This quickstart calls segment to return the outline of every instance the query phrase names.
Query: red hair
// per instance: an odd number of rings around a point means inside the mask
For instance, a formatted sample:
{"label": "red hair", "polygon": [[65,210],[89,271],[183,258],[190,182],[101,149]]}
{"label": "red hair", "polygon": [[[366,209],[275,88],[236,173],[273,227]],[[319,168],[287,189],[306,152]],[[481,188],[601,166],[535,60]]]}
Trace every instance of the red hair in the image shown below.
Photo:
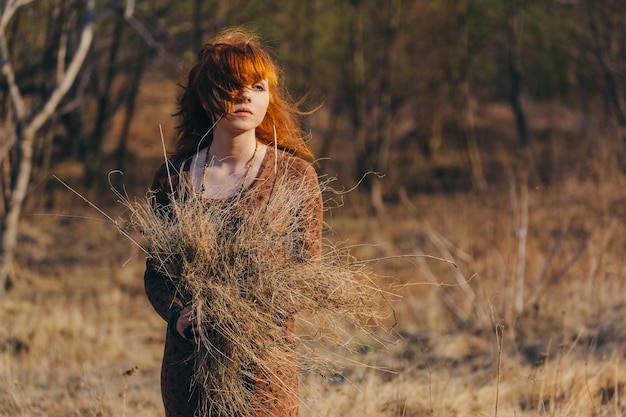
{"label": "red hair", "polygon": [[219,35],[200,50],[196,61],[188,73],[187,84],[178,99],[178,110],[174,115],[179,117],[181,122],[178,128],[178,136],[174,153],[175,157],[190,155],[207,146],[212,142],[213,134],[209,131],[218,118],[228,113],[235,102],[238,90],[264,79],[268,80],[270,99],[266,115],[256,130],[256,138],[263,143],[273,145],[276,136],[277,147],[309,161],[313,161],[313,155],[306,143],[302,129],[298,125],[295,117],[302,114],[279,84],[279,72],[270,56],[260,45],[257,37],[238,30],[228,30]]}

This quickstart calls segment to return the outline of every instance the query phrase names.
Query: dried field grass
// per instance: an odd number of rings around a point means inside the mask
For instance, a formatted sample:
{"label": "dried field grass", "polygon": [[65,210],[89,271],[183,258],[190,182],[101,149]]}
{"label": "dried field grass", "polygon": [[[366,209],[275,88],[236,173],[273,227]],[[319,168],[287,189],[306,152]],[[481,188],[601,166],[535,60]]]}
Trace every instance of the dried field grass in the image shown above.
{"label": "dried field grass", "polygon": [[[340,377],[326,378],[313,371],[301,374],[301,416],[383,417],[400,416],[600,417],[624,415],[626,327],[623,318],[626,313],[625,211],[626,181],[618,174],[605,181],[569,179],[546,186],[530,186],[524,199],[520,182],[508,189],[481,194],[421,195],[390,209],[387,218],[339,216],[339,210],[328,218],[335,243],[339,239],[355,259],[387,259],[370,265],[377,282],[400,281],[402,300],[394,304],[400,343],[384,347],[368,338],[356,338],[363,348],[347,355]],[[164,325],[148,305],[142,290],[143,254],[105,224],[47,218],[28,218],[22,236],[17,285],[0,306],[0,416],[22,417],[39,416],[162,416],[158,382]],[[393,257],[404,254],[428,254],[452,259],[458,268],[436,261]],[[308,342],[319,352],[334,350],[319,339]],[[518,278],[523,278],[521,311],[516,308]],[[520,230],[526,228],[526,240],[520,239]],[[299,331],[306,332],[306,324],[298,324]],[[458,278],[463,277],[468,287],[462,286]],[[136,373],[123,374],[137,366]]]}
{"label": "dried field grass", "polygon": [[[139,231],[154,265],[160,273],[172,282],[178,293],[191,297],[192,314],[199,322],[199,344],[193,359],[195,368],[193,386],[200,392],[201,415],[254,415],[259,411],[250,409],[262,405],[253,399],[253,390],[248,386],[272,381],[280,390],[297,397],[298,393],[283,379],[278,368],[296,363],[300,372],[332,375],[338,372],[337,364],[326,355],[320,355],[315,348],[322,341],[329,346],[352,350],[358,349],[357,334],[374,336],[385,331],[385,322],[393,314],[388,302],[396,296],[379,287],[369,275],[366,267],[332,245],[327,245],[319,258],[310,259],[307,246],[314,245],[308,225],[313,224],[307,206],[317,200],[319,192],[307,185],[305,179],[282,177],[273,185],[271,194],[258,209],[253,209],[254,191],[223,200],[208,201],[191,190],[181,181],[180,189],[171,191],[172,198],[167,210],[156,210],[152,195],[140,202],[123,201],[129,212],[130,227]],[[296,315],[301,328],[307,326],[308,332],[292,333],[286,325]]]}

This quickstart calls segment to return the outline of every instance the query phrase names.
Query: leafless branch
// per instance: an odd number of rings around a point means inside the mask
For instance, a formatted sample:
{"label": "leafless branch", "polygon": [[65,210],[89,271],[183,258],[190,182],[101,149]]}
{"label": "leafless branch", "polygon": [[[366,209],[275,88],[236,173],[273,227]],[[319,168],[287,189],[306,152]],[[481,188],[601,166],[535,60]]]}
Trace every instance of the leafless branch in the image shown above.
{"label": "leafless branch", "polygon": [[25,105],[20,91],[15,79],[15,73],[10,61],[9,53],[5,30],[8,23],[19,8],[29,3],[31,0],[8,0],[0,18],[0,70],[5,77],[7,81],[11,101],[15,113],[14,117],[18,120],[23,120],[26,112]]}
{"label": "leafless branch", "polygon": [[126,3],[124,13],[124,18],[127,22],[138,34],[150,48],[156,51],[158,55],[162,56],[177,65],[180,65],[181,61],[178,57],[172,54],[165,49],[162,44],[157,41],[149,30],[134,16],[135,6],[135,0],[127,0]]}
{"label": "leafless branch", "polygon": [[39,113],[33,119],[27,128],[33,132],[38,131],[54,112],[60,102],[74,82],[90,48],[94,33],[95,19],[95,0],[88,0],[85,13],[85,23],[81,33],[79,45],[69,65],[62,78]]}
{"label": "leafless branch", "polygon": [[[471,303],[479,319],[483,323],[490,323],[490,319],[480,304],[474,291],[470,286],[467,281],[458,268],[451,268],[452,273],[463,292]],[[437,248],[444,259],[453,260],[452,254],[442,239],[430,226],[426,224],[425,227],[428,238]]]}
{"label": "leafless branch", "polygon": [[33,0],[8,0],[0,18],[0,31],[4,32],[6,27],[8,23],[12,18],[15,12],[21,7],[31,2]]}
{"label": "leafless branch", "polygon": [[535,300],[538,296],[545,280],[549,269],[556,254],[560,248],[565,236],[569,230],[569,226],[570,218],[568,218],[559,235],[553,243],[550,251],[547,256],[542,269],[538,277],[533,286],[532,290],[525,301],[524,310],[528,308]]}
{"label": "leafless branch", "polygon": [[0,161],[3,161],[4,159],[16,142],[16,137],[15,132],[12,132],[8,139],[0,148]]}
{"label": "leafless branch", "polygon": [[419,264],[421,270],[425,275],[429,282],[433,283],[438,296],[441,300],[456,316],[462,322],[467,325],[471,322],[470,318],[449,294],[445,292],[441,285],[439,285],[425,259],[421,257],[416,257],[417,261]]}
{"label": "leafless branch", "polygon": [[[60,80],[62,80],[65,73],[65,65],[67,53],[67,42],[68,36],[67,31],[65,26],[60,36],[58,53],[57,54],[57,74],[56,76],[58,84]],[[66,26],[68,24],[66,23],[63,25]]]}
{"label": "leafless branch", "polygon": [[515,307],[518,314],[523,310],[525,278],[526,254],[529,216],[528,209],[528,188],[526,184],[521,188],[520,217],[519,224],[516,232],[518,241],[518,252],[516,278],[515,293]]}

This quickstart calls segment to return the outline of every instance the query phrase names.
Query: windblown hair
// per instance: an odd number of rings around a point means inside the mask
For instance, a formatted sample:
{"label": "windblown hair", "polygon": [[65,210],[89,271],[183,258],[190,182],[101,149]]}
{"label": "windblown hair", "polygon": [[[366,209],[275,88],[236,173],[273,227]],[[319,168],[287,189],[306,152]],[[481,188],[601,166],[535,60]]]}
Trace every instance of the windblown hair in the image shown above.
{"label": "windblown hair", "polygon": [[187,156],[211,144],[213,137],[211,128],[218,119],[231,111],[237,99],[238,90],[264,79],[268,80],[270,100],[265,118],[256,129],[256,136],[261,142],[274,145],[275,139],[277,147],[299,157],[309,161],[313,161],[313,155],[306,143],[304,133],[297,123],[296,117],[302,113],[281,88],[279,80],[279,71],[269,54],[260,44],[258,37],[239,30],[232,29],[221,33],[213,41],[206,43],[199,53],[196,62],[190,70],[182,93],[178,98],[178,110],[174,115],[179,117],[178,135],[174,156]]}

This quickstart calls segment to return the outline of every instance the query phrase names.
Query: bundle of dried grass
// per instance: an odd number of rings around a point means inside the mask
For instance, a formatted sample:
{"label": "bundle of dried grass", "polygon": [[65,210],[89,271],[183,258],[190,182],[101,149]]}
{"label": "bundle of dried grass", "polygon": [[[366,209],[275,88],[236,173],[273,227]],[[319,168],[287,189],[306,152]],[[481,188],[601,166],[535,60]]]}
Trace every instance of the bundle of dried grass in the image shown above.
{"label": "bundle of dried grass", "polygon": [[185,187],[172,194],[177,196],[166,212],[155,210],[150,197],[140,202],[125,201],[133,225],[143,236],[149,252],[160,267],[160,271],[174,283],[178,291],[191,296],[194,314],[200,324],[200,342],[196,351],[194,384],[201,394],[202,415],[254,415],[251,385],[262,383],[259,379],[266,378],[292,395],[297,396],[279,370],[282,364],[297,364],[300,371],[335,372],[334,363],[314,349],[309,336],[301,337],[292,331],[294,316],[315,317],[315,321],[307,321],[310,334],[320,335],[336,345],[345,345],[353,335],[343,331],[346,323],[352,328],[368,331],[373,327],[379,327],[388,317],[386,294],[373,283],[365,267],[343,252],[326,243],[320,259],[308,259],[302,252],[302,226],[308,219],[301,219],[301,207],[312,199],[310,188],[301,179],[277,181],[269,198],[260,209],[250,210],[246,194],[228,200],[208,202]]}

